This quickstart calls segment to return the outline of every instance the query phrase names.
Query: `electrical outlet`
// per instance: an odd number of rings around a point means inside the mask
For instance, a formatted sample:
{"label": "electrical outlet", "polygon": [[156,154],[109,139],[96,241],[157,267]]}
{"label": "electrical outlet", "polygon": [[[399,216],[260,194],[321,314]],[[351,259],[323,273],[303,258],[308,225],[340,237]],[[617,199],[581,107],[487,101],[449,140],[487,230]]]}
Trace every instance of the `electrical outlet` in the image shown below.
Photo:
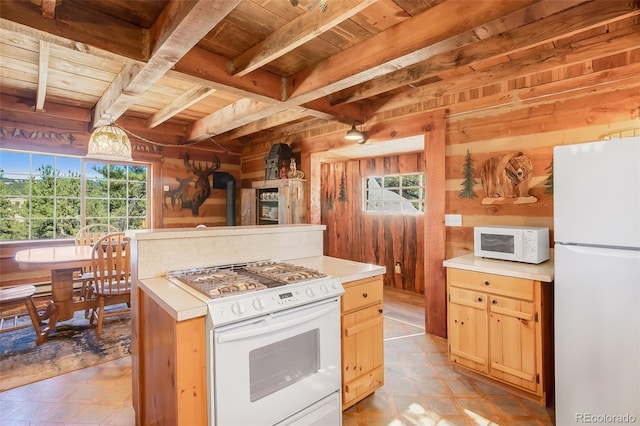
{"label": "electrical outlet", "polygon": [[445,214],[445,226],[449,226],[456,227],[462,226],[462,215],[458,214]]}
{"label": "electrical outlet", "polygon": [[169,185],[164,185],[163,187],[163,191],[169,191]]}
{"label": "electrical outlet", "polygon": [[395,265],[395,273],[397,274],[401,274],[402,270],[401,272],[401,264],[400,262],[396,262]]}

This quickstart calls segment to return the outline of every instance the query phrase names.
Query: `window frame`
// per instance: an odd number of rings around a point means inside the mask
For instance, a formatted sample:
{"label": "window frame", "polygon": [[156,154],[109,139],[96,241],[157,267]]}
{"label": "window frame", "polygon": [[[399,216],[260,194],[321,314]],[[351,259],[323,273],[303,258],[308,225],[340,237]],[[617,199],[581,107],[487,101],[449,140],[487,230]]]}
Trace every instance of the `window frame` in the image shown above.
{"label": "window frame", "polygon": [[[152,162],[138,161],[124,162],[103,160],[71,155],[3,148],[0,154],[10,153],[27,156],[28,170],[4,170],[4,176],[18,175],[20,179],[24,179],[29,185],[24,203],[41,196],[43,200],[53,198],[53,210],[51,216],[39,218],[33,215],[33,207],[30,203],[30,209],[24,221],[28,222],[28,226],[26,238],[16,239],[6,239],[0,235],[0,243],[64,240],[71,239],[74,235],[59,235],[58,227],[65,220],[72,222],[77,219],[79,228],[92,223],[112,223],[122,230],[133,229],[145,229],[149,225],[152,212],[152,192],[151,187],[153,166]],[[107,195],[106,217],[87,218],[88,199],[87,194],[87,181],[99,173],[89,168],[94,165],[103,166],[111,173],[111,169],[119,167],[125,170],[125,177],[121,179],[106,177],[100,178],[106,183],[106,187],[110,189],[112,182],[119,182],[125,189],[125,197],[113,197],[124,202],[124,215],[118,216],[110,216],[111,198]],[[31,183],[33,179],[42,179],[41,166],[51,164],[54,193],[52,197],[32,194],[35,186]],[[130,215],[130,203],[138,200],[137,196],[130,194],[131,184],[143,183],[145,196],[144,216]],[[81,180],[78,197],[71,195],[59,199],[55,193],[58,181],[69,178]],[[58,216],[56,210],[60,200],[73,200],[79,199],[80,210],[76,217]],[[52,228],[50,238],[35,238],[33,234],[33,219],[39,220],[50,221]],[[70,174],[59,169],[60,159],[70,159],[79,161],[79,176],[73,176],[74,170],[70,170]],[[144,167],[145,179],[134,179],[131,174],[131,167]],[[16,198],[15,194],[1,194],[0,199],[7,199]],[[34,156],[44,157],[42,164],[34,164]],[[138,218],[141,227],[134,227],[130,224]]]}
{"label": "window frame", "polygon": [[[414,172],[412,173],[400,173],[364,176],[362,179],[362,209],[365,214],[392,215],[408,215],[413,216],[425,214],[426,206],[426,174],[423,172]],[[400,198],[397,202],[399,209],[388,209],[384,197],[385,191],[395,194]],[[369,208],[372,201],[370,195],[380,191],[381,196],[380,200],[382,204],[380,210],[373,210]],[[417,199],[409,199],[402,196],[404,190],[415,190],[419,190]],[[405,178],[417,176],[419,181],[418,185],[404,185]],[[408,202],[415,207],[414,203],[417,203],[419,207],[416,211],[403,208],[403,204]],[[369,183],[370,179],[374,179],[381,186],[378,188],[370,188]],[[386,181],[392,181],[396,178],[398,182],[397,186],[386,185]]]}

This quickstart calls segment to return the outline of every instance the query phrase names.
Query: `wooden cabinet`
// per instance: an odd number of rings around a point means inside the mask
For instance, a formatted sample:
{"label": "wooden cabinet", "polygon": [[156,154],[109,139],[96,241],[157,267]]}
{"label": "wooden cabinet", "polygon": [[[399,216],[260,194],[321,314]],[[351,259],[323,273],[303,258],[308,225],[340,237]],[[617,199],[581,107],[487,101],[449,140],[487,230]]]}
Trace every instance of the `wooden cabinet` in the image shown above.
{"label": "wooden cabinet", "polygon": [[452,362],[471,371],[493,379],[515,390],[522,391],[546,404],[550,395],[552,361],[551,311],[550,284],[538,281],[452,268],[447,268],[449,358]]}
{"label": "wooden cabinet", "polygon": [[382,276],[344,283],[345,292],[341,300],[342,358],[342,384],[343,410],[353,405],[372,393],[384,384],[383,313],[383,280]]}
{"label": "wooden cabinet", "polygon": [[205,328],[205,316],[199,317],[178,322],[138,286],[133,289],[135,295],[132,299],[132,323],[133,403],[136,414],[136,424],[145,425],[206,425],[208,420],[207,403]]}
{"label": "wooden cabinet", "polygon": [[273,180],[252,182],[252,188],[242,190],[241,199],[242,210],[241,217],[241,225],[293,224],[306,222],[306,207],[304,203],[304,180],[298,179],[277,179]]}

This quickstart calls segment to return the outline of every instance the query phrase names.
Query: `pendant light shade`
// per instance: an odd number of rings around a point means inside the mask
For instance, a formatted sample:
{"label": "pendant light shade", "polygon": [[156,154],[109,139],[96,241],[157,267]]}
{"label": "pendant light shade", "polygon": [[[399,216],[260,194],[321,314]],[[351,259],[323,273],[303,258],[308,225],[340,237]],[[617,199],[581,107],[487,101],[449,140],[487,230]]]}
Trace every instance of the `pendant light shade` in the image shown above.
{"label": "pendant light shade", "polygon": [[120,161],[132,161],[132,150],[129,138],[123,129],[112,123],[112,124],[96,128],[91,135],[89,140],[87,157],[96,159]]}
{"label": "pendant light shade", "polygon": [[353,124],[351,129],[346,133],[345,138],[346,140],[355,141],[360,144],[362,144],[366,142],[367,138],[367,134],[363,131],[357,129],[355,124],[360,122],[357,122]]}

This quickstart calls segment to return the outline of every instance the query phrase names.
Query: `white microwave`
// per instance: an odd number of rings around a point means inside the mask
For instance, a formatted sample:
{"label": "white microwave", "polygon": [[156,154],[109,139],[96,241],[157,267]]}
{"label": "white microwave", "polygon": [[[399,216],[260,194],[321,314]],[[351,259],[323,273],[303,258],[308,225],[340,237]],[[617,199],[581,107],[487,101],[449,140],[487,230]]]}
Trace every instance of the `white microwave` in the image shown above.
{"label": "white microwave", "polygon": [[478,227],[474,227],[474,255],[480,257],[538,264],[543,262],[549,259],[549,228],[545,227],[496,226],[482,226]]}

